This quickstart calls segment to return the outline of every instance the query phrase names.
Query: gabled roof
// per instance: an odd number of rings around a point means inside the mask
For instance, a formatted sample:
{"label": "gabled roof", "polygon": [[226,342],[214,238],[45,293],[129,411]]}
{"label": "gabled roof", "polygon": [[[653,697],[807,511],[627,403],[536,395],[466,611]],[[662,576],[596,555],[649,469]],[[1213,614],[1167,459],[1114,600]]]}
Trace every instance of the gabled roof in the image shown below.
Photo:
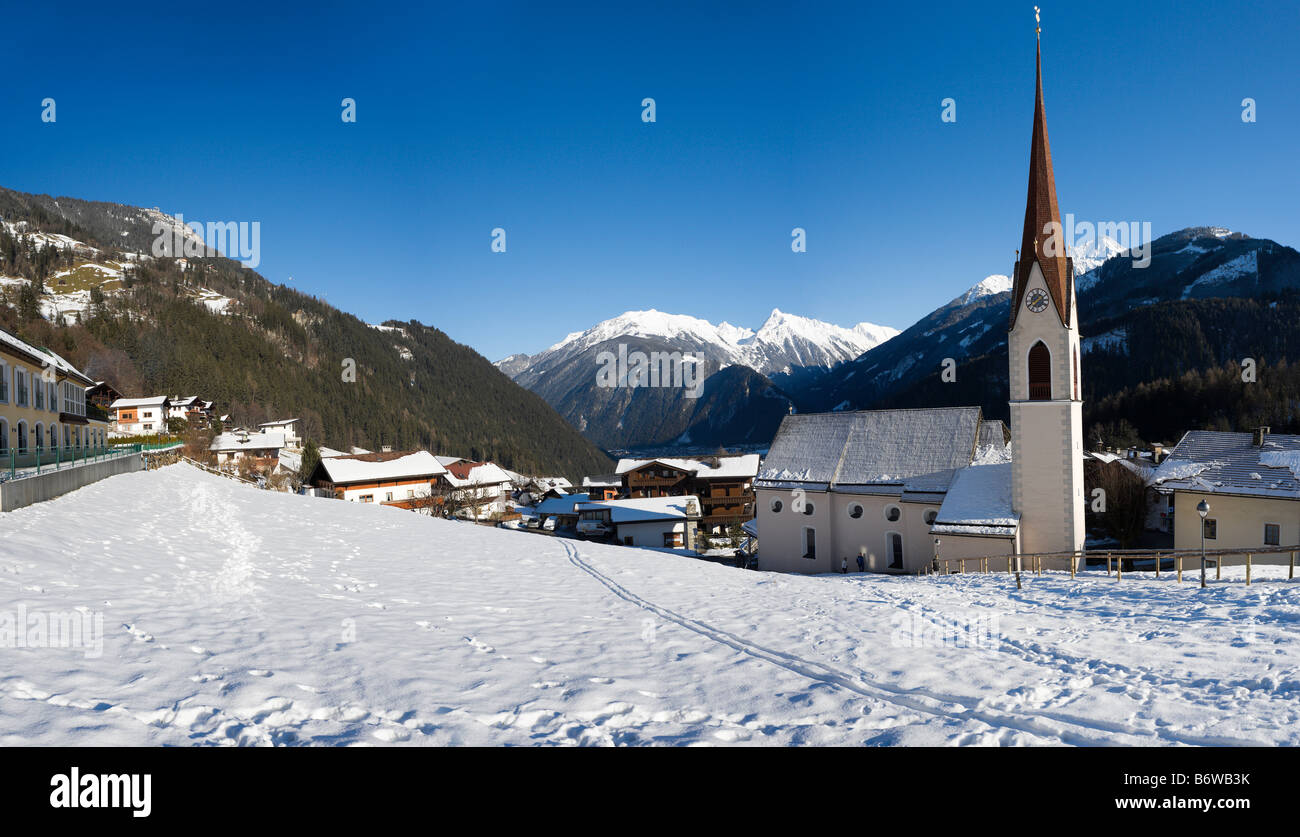
{"label": "gabled roof", "polygon": [[260,423],[258,427],[272,427],[287,426],[300,420],[297,418],[290,418],[290,419],[271,421]]}
{"label": "gabled roof", "polygon": [[752,478],[757,474],[761,457],[757,454],[744,454],[702,458],[680,458],[620,459],[616,468],[615,478],[648,465],[656,464],[686,472],[698,478],[711,479],[744,478]]}
{"label": "gabled roof", "polygon": [[447,472],[427,450],[414,451],[370,453],[335,456],[321,459],[312,475],[312,480],[316,479],[318,473],[322,473],[327,480],[337,485],[404,479],[432,478]]}
{"label": "gabled roof", "polygon": [[155,397],[135,398],[123,398],[113,401],[110,406],[110,409],[150,406],[160,406],[170,400],[165,396],[159,396]]}
{"label": "gabled roof", "polygon": [[94,385],[94,381],[76,368],[59,354],[47,348],[35,346],[24,341],[0,328],[0,345],[9,350],[25,356],[33,361],[34,365],[48,366],[75,380],[83,386]]}
{"label": "gabled roof", "polygon": [[621,487],[621,480],[618,474],[607,474],[609,475],[584,476],[582,482],[583,488],[596,487],[600,487],[604,488],[613,487]]}
{"label": "gabled roof", "polygon": [[[1033,264],[1039,264],[1044,280],[1061,321],[1068,326],[1074,291],[1073,266],[1066,249],[1067,243],[1061,226],[1045,114],[1041,65],[1041,43],[1036,50],[1036,92],[1025,215],[1019,259],[1015,266],[1010,314],[1012,326],[1021,308]],[[1049,224],[1055,224],[1056,236],[1051,236],[1053,253],[1047,254],[1049,235],[1045,230]]]}
{"label": "gabled roof", "polygon": [[452,485],[459,488],[480,485],[484,486],[497,485],[511,481],[511,477],[504,470],[494,463],[488,462],[473,462],[459,461],[446,466],[447,473],[446,478]]}
{"label": "gabled roof", "polygon": [[939,492],[946,490],[955,469],[969,465],[975,452],[981,413],[978,407],[842,412],[788,415],[784,418],[756,480],[763,487],[804,486],[818,490],[872,486],[900,486],[908,490]]}
{"label": "gabled roof", "polygon": [[1209,431],[1189,431],[1155,471],[1149,483],[1160,491],[1185,490],[1209,493],[1300,499],[1300,435],[1268,434],[1262,447],[1254,446],[1252,433]]}

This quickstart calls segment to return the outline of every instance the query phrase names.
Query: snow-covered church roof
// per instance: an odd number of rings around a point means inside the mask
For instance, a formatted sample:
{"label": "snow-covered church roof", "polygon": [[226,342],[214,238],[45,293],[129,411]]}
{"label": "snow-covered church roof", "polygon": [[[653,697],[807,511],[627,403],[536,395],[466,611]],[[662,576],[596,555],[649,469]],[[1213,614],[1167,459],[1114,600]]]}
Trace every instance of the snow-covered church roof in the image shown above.
{"label": "snow-covered church roof", "polygon": [[992,464],[976,464],[958,471],[944,499],[931,530],[932,534],[959,534],[1009,537],[1014,535],[1019,522],[1019,515],[1012,508],[1012,463],[1005,461]]}
{"label": "snow-covered church roof", "polygon": [[981,425],[981,410],[977,407],[841,412],[789,415],[784,419],[759,472],[756,486],[769,488],[802,487],[818,490],[890,485],[927,493],[941,493],[947,489],[955,470],[969,465],[976,451]]}

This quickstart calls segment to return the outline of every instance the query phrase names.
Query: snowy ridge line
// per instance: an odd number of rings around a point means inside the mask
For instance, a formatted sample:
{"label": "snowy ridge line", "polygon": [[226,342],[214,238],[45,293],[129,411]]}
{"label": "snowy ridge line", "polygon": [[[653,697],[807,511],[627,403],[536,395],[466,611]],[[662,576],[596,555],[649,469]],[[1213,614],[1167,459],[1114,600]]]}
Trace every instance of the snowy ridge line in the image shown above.
{"label": "snowy ridge line", "polygon": [[[1075,746],[1114,746],[1117,735],[1128,736],[1141,742],[1159,738],[1176,743],[1205,746],[1232,744],[1246,746],[1254,742],[1216,737],[1201,739],[1157,729],[1153,735],[1137,732],[1121,724],[1081,718],[1051,711],[1021,710],[1019,715],[1004,714],[979,707],[984,700],[955,695],[937,695],[921,688],[905,689],[854,677],[824,664],[773,650],[652,603],[629,591],[582,559],[576,547],[562,539],[561,544],[573,565],[591,576],[620,598],[681,627],[759,660],[785,669],[798,675],[852,692],[867,699],[891,704],[939,718],[976,720],[995,728],[1007,728],[1062,741]],[[1048,721],[1079,728],[1075,730],[1054,728],[1041,722]]]}

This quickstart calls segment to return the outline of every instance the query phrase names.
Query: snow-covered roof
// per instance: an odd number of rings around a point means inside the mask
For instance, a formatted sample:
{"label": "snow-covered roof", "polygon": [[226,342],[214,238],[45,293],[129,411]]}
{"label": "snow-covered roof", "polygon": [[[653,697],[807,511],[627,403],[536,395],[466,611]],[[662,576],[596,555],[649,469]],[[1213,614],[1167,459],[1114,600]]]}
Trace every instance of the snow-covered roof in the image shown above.
{"label": "snow-covered roof", "polygon": [[1187,490],[1200,492],[1300,499],[1300,435],[1268,434],[1262,447],[1254,445],[1253,433],[1210,431],[1189,431],[1156,470],[1148,483],[1160,491]]}
{"label": "snow-covered roof", "polygon": [[340,484],[415,478],[433,477],[447,473],[429,451],[422,451],[355,454],[322,458],[320,464],[330,482]]}
{"label": "snow-covered roof", "polygon": [[223,433],[216,436],[210,446],[210,450],[220,452],[225,451],[275,449],[283,448],[285,444],[285,438],[283,433]]}
{"label": "snow-covered roof", "polygon": [[297,422],[300,419],[294,418],[289,419],[264,422],[257,425],[260,427],[274,427],[287,426]]}
{"label": "snow-covered roof", "polygon": [[84,385],[94,384],[95,382],[54,351],[46,348],[37,347],[24,341],[0,328],[0,343],[20,352],[34,359],[43,365],[47,365],[77,380]]}
{"label": "snow-covered roof", "polygon": [[155,397],[135,398],[123,398],[115,400],[110,406],[110,409],[151,406],[160,406],[169,400],[167,396],[159,396]]}
{"label": "snow-covered roof", "polygon": [[318,448],[319,454],[321,458],[328,458],[346,455],[341,451],[327,447],[322,446]]}
{"label": "snow-covered roof", "polygon": [[822,487],[845,487],[890,484],[906,486],[910,482],[916,490],[945,491],[954,471],[969,464],[976,449],[981,413],[978,407],[816,413],[785,416],[758,475],[758,484],[776,488],[791,484],[809,484]]}
{"label": "snow-covered roof", "polygon": [[1020,517],[1012,508],[1012,465],[1009,461],[995,464],[974,465],[958,470],[946,495],[931,530],[935,534],[953,534],[1014,536]]}
{"label": "snow-covered roof", "polygon": [[453,486],[460,488],[479,485],[484,486],[510,482],[511,478],[504,470],[494,463],[489,462],[481,463],[469,463],[459,462],[447,467],[446,478]]}
{"label": "snow-covered roof", "polygon": [[583,488],[598,487],[606,488],[611,487],[620,487],[622,482],[618,474],[610,474],[608,475],[584,476],[582,482]]}
{"label": "snow-covered roof", "polygon": [[589,500],[589,494],[573,494],[562,497],[549,498],[538,504],[534,510],[538,516],[564,514],[574,514],[575,504]]}
{"label": "snow-covered roof", "polygon": [[616,468],[615,478],[650,464],[660,464],[690,473],[699,478],[711,479],[726,478],[732,479],[753,478],[757,474],[760,462],[759,454],[732,455],[716,457],[716,465],[714,458],[677,458],[667,457],[644,459],[620,459]]}
{"label": "snow-covered roof", "polygon": [[445,467],[461,461],[463,458],[451,456],[435,456],[435,458],[439,463]]}
{"label": "snow-covered roof", "polygon": [[577,504],[577,511],[609,509],[611,513],[611,522],[615,524],[694,518],[699,517],[701,505],[698,498],[693,495],[581,502]]}
{"label": "snow-covered roof", "polygon": [[169,398],[172,407],[180,407],[189,406],[198,400],[197,395],[183,398],[179,397]]}

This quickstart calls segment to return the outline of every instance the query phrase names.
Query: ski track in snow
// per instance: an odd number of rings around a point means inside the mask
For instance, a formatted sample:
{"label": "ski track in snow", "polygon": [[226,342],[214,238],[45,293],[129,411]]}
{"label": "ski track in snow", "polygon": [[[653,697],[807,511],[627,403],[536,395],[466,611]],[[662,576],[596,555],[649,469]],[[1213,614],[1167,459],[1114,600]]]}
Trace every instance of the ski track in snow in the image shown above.
{"label": "ski track in snow", "polygon": [[[1006,573],[922,578],[862,575],[801,577],[742,571],[663,552],[597,545],[424,518],[400,510],[267,493],[180,465],[112,478],[50,502],[0,516],[0,611],[67,611],[81,606],[104,614],[103,656],[70,649],[0,648],[0,745],[55,743],[84,745],[727,744],[1171,745],[1300,743],[1300,582],[1285,582],[1285,567],[1258,567],[1252,588],[1232,568],[1207,594],[1171,578],[1031,575],[1020,592]],[[1000,638],[993,647],[915,646],[893,641],[901,617],[929,620],[993,615],[1000,617]]]}

